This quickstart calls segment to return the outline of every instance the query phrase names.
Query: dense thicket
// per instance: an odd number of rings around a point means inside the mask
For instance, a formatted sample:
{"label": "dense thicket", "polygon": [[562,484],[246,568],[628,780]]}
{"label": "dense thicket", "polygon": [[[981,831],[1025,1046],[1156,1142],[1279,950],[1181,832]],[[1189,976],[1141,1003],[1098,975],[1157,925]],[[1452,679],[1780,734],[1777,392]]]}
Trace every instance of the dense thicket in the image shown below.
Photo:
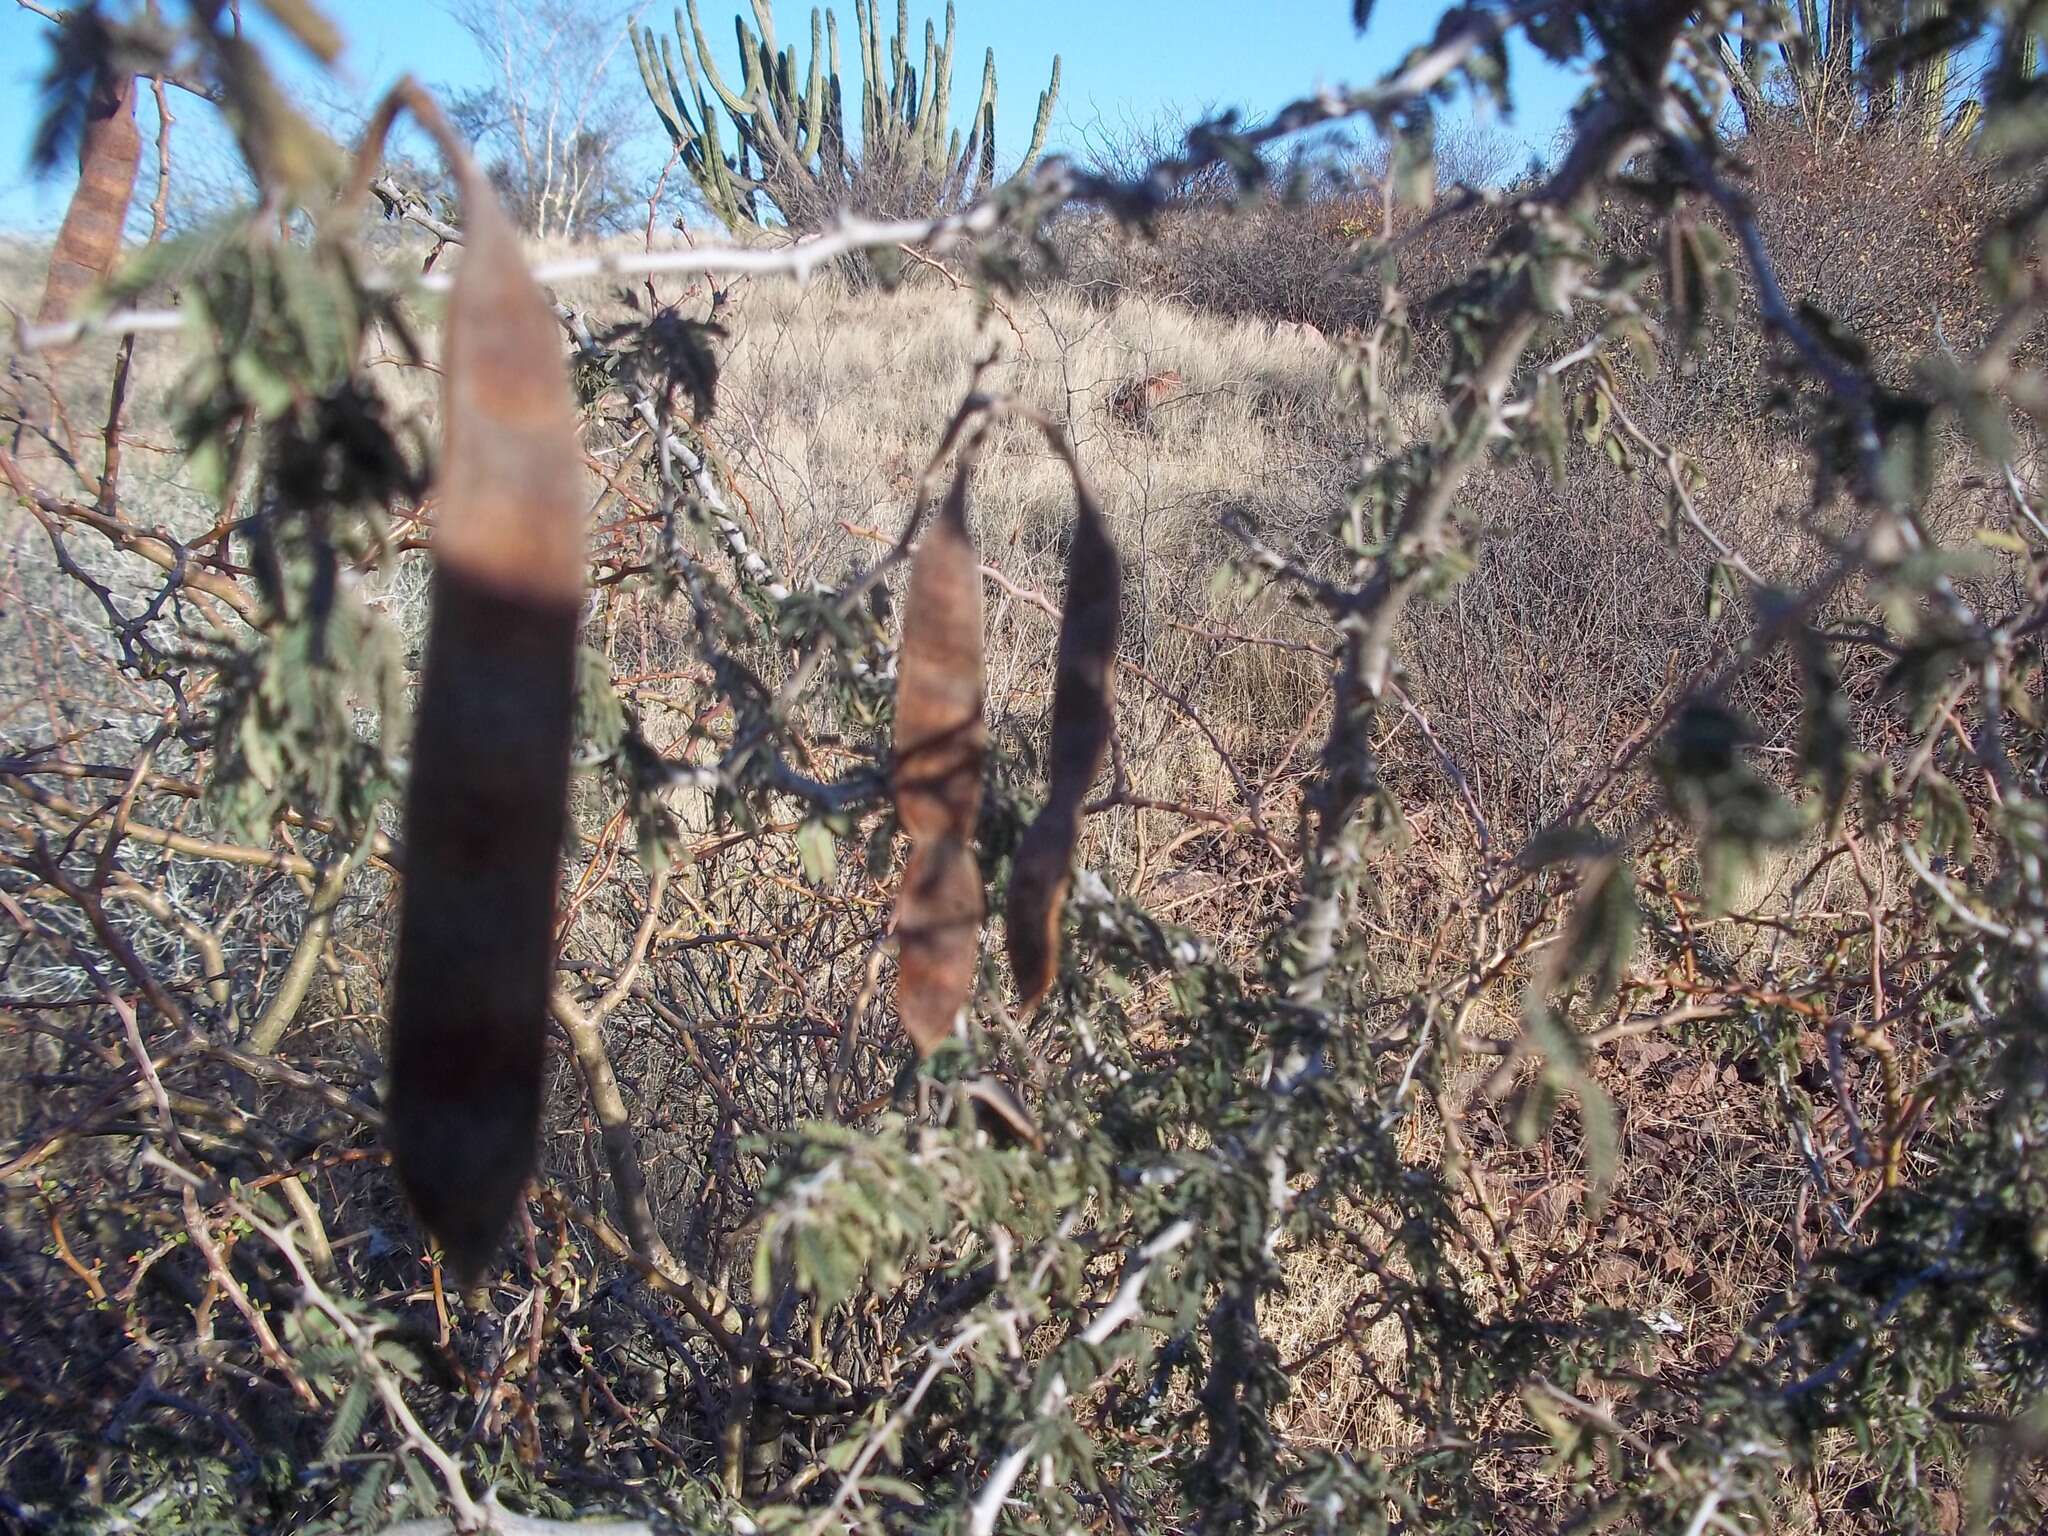
{"label": "dense thicket", "polygon": [[[392,113],[440,114],[407,85],[352,152],[299,116],[225,7],[101,9],[60,33],[48,86],[54,143],[111,71],[170,76],[226,113],[266,201],[187,241],[153,237],[70,323],[19,329],[7,381],[0,741],[0,1518],[30,1530],[534,1529],[577,1513],[719,1531],[1650,1531],[2039,1529],[2048,1443],[2048,829],[2041,341],[2048,115],[2039,2],[1893,8],[1569,0],[1460,10],[1379,85],[1307,97],[1260,126],[1204,123],[1156,164],[1039,163],[979,204],[873,234],[860,284],[828,275],[870,232],[570,257],[526,279],[474,171],[458,209],[410,200],[378,157]],[[1589,73],[1558,154],[1509,187],[1438,185],[1435,115],[1502,90],[1510,34]],[[1321,176],[1291,146],[1355,120],[1390,152]],[[377,205],[419,246],[391,267],[366,255]],[[324,56],[337,39],[307,6],[262,7]],[[404,1178],[475,1283],[465,1292],[399,1192]],[[572,763],[565,836],[549,820],[562,758]],[[478,324],[489,291],[524,323]],[[391,1002],[400,930],[416,959]]]}

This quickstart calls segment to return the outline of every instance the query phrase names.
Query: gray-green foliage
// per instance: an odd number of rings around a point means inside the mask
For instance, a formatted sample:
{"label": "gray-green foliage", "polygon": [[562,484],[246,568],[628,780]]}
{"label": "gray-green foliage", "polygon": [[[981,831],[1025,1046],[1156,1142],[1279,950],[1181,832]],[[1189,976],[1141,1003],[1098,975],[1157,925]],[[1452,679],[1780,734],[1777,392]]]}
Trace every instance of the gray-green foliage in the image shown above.
{"label": "gray-green foliage", "polygon": [[[911,52],[908,0],[898,0],[895,30],[885,38],[875,0],[855,0],[859,68],[857,141],[853,136],[835,12],[812,9],[809,63],[801,62],[796,46],[779,47],[768,0],[753,0],[754,28],[739,14],[734,19],[742,74],[736,89],[725,80],[699,17],[697,0],[688,0],[688,18],[676,10],[672,37],[637,29],[632,38],[643,80],[684,168],[712,214],[734,231],[775,223],[798,232],[813,230],[839,211],[906,216],[953,208],[988,192],[996,173],[997,73],[993,48],[986,52],[980,89],[963,134],[951,119],[956,16],[949,0],[943,37],[926,21],[921,67]],[[1049,85],[1039,96],[1031,137],[1017,174],[1029,171],[1041,153],[1059,91],[1060,64],[1055,56]]]}

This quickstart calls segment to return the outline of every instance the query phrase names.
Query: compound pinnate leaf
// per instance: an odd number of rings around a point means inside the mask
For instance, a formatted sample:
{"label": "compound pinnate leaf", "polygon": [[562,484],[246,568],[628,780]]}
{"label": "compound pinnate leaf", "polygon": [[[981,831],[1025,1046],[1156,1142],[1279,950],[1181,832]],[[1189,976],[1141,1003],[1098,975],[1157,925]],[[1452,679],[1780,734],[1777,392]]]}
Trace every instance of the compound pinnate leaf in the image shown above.
{"label": "compound pinnate leaf", "polygon": [[1020,842],[1007,895],[1006,930],[1010,960],[1023,1008],[1033,1007],[1050,988],[1057,969],[1060,924],[1085,795],[1101,766],[1113,728],[1114,667],[1121,605],[1121,565],[1098,506],[1077,477],[1077,522],[1069,556],[1066,599],[1059,638],[1053,706],[1049,799]]}
{"label": "compound pinnate leaf", "polygon": [[[447,316],[434,582],[406,811],[406,870],[393,999],[388,1137],[406,1194],[461,1276],[474,1279],[488,1261],[532,1170],[542,1087],[544,1024],[554,968],[554,917],[573,731],[577,625],[585,578],[581,456],[562,349],[552,313],[525,268],[516,234],[487,182],[446,130],[436,133],[461,185],[466,246]],[[419,109],[431,131],[440,117],[427,102]]]}
{"label": "compound pinnate leaf", "polygon": [[970,466],[963,464],[936,520],[920,544],[909,585],[898,675],[892,788],[897,818],[913,842],[898,901],[898,1010],[904,1029],[921,1055],[928,1056],[951,1034],[972,987],[984,906],[978,867],[969,845],[978,812],[987,735],[983,717],[982,597],[978,558],[966,525],[965,498]]}

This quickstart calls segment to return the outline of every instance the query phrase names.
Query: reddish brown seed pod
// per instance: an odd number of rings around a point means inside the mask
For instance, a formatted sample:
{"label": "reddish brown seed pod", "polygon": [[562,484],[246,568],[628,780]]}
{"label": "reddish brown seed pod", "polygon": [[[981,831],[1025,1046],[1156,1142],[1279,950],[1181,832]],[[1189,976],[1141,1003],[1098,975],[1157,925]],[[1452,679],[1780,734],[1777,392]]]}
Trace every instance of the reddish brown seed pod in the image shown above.
{"label": "reddish brown seed pod", "polygon": [[1114,667],[1120,619],[1121,564],[1099,509],[1077,475],[1077,517],[1068,562],[1066,598],[1058,644],[1051,733],[1048,801],[1020,840],[1007,893],[1005,929],[1011,966],[1023,1009],[1034,1007],[1050,988],[1057,969],[1061,919],[1085,794],[1101,767],[1113,728]]}
{"label": "reddish brown seed pod", "polygon": [[899,1018],[920,1057],[928,1057],[952,1035],[973,988],[985,902],[978,863],[971,849],[947,836],[914,845],[905,865],[897,913]]}
{"label": "reddish brown seed pod", "polygon": [[971,846],[979,805],[987,736],[983,715],[983,611],[979,561],[966,524],[966,488],[971,466],[963,464],[913,563],[898,670],[892,790],[898,820],[912,841],[897,908],[899,1018],[921,1056],[929,1056],[951,1034],[972,990],[984,904],[978,867]]}
{"label": "reddish brown seed pod", "polygon": [[118,256],[141,154],[141,141],[135,118],[133,77],[102,74],[95,83],[80,149],[80,175],[51,254],[45,287],[37,315],[38,323],[52,323],[69,317],[80,298],[110,275]]}
{"label": "reddish brown seed pod", "polygon": [[516,233],[486,181],[443,128],[437,134],[461,184],[465,246],[445,321],[443,423],[429,627],[411,758],[405,825],[405,876],[391,1017],[391,1083],[385,1129],[404,1191],[460,1276],[473,1281],[489,1261],[532,1170],[542,1092],[544,1029],[555,964],[554,919],[570,765],[576,634],[585,581],[583,465],[559,332],[549,307],[525,267]]}
{"label": "reddish brown seed pod", "polygon": [[917,552],[906,597],[904,634],[899,656],[892,789],[899,822],[912,841],[946,836],[963,843],[971,840],[978,811],[987,738],[983,714],[983,608],[978,556],[965,522],[967,467],[963,466]]}

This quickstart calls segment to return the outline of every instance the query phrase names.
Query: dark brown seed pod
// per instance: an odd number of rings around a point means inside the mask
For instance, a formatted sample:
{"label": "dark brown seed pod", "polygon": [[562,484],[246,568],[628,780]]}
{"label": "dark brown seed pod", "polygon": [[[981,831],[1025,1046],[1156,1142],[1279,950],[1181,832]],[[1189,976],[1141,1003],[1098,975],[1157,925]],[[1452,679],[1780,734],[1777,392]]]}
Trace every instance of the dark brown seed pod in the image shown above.
{"label": "dark brown seed pod", "polygon": [[1022,1008],[1034,1007],[1050,988],[1057,968],[1061,919],[1085,794],[1101,767],[1113,727],[1114,668],[1120,617],[1121,565],[1098,506],[1076,476],[1077,517],[1068,563],[1066,600],[1060,628],[1052,716],[1048,801],[1019,841],[1006,900],[1006,941]]}
{"label": "dark brown seed pod", "polygon": [[95,83],[80,148],[80,175],[51,254],[44,292],[37,315],[38,323],[52,323],[69,317],[80,298],[109,276],[117,259],[141,155],[141,141],[135,118],[133,78],[102,73]]}
{"label": "dark brown seed pod", "polygon": [[961,1082],[959,1091],[969,1100],[976,1123],[996,1145],[1009,1147],[1024,1146],[1042,1153],[1045,1145],[1043,1134],[1013,1089],[997,1077],[984,1076]]}
{"label": "dark brown seed pod", "polygon": [[913,563],[898,670],[892,788],[897,818],[913,843],[898,901],[898,1011],[903,1027],[921,1056],[929,1056],[951,1034],[972,990],[984,904],[978,867],[970,846],[979,806],[987,734],[983,718],[982,596],[978,557],[966,526],[966,488],[971,466],[963,464]]}
{"label": "dark brown seed pod", "polygon": [[555,965],[554,920],[570,761],[576,632],[585,579],[582,461],[559,335],[550,309],[525,268],[515,230],[458,143],[443,141],[461,188],[466,244],[445,324],[443,426],[429,630],[412,752],[405,826],[405,877],[391,1018],[391,1086],[385,1130],[405,1193],[466,1284],[485,1268],[532,1172],[542,1087],[544,1025]]}

